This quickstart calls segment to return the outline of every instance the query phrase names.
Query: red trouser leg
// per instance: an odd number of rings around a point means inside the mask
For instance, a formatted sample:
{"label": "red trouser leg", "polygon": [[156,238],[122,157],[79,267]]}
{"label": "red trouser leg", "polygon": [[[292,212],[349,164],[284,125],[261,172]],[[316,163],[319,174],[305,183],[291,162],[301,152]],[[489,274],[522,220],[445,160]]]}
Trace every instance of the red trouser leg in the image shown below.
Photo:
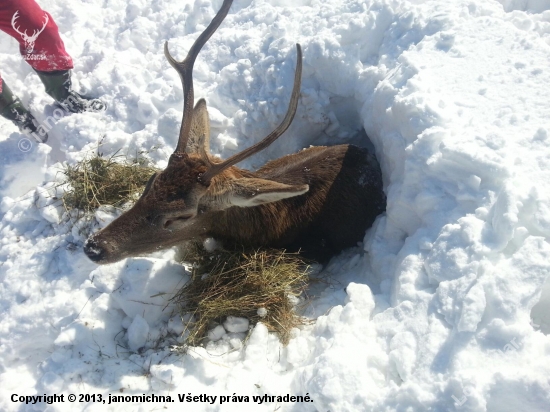
{"label": "red trouser leg", "polygon": [[[63,42],[60,38],[58,28],[50,14],[42,10],[34,0],[0,0],[0,29],[18,40],[22,57],[35,69],[41,71],[52,71],[73,69],[72,59],[66,51]],[[0,81],[0,94],[2,89]]]}

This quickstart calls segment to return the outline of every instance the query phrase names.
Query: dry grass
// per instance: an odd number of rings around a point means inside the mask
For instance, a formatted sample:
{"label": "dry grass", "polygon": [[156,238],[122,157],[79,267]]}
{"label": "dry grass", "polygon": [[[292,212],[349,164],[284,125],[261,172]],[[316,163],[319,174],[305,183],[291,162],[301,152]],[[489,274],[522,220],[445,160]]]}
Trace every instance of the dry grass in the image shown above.
{"label": "dry grass", "polygon": [[[297,254],[280,250],[268,249],[250,252],[236,251],[217,251],[211,255],[204,251],[193,254],[194,267],[191,279],[176,295],[173,299],[183,315],[189,313],[194,314],[193,320],[187,324],[188,335],[186,341],[187,345],[196,346],[202,342],[207,332],[214,324],[223,322],[227,316],[246,317],[252,325],[260,321],[266,325],[269,330],[277,333],[282,343],[286,345],[289,341],[292,328],[305,324],[308,321],[297,314],[291,299],[300,296],[307,286],[309,265]],[[260,317],[257,311],[263,307],[268,311],[264,317]]]}
{"label": "dry grass", "polygon": [[108,157],[103,157],[98,151],[95,155],[87,157],[77,164],[66,166],[63,172],[66,177],[65,181],[67,188],[62,198],[63,203],[67,211],[77,209],[86,213],[94,212],[100,206],[109,205],[120,209],[125,203],[134,202],[141,193],[150,177],[157,169],[151,167],[143,156],[137,155],[132,159],[122,155],[115,155]]}

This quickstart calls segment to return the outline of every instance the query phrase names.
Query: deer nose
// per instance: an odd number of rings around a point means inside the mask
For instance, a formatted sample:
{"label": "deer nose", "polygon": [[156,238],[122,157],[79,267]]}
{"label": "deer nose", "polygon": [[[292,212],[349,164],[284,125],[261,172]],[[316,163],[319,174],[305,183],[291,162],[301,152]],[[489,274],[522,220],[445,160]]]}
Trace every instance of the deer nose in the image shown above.
{"label": "deer nose", "polygon": [[88,258],[94,262],[99,262],[104,259],[105,255],[105,249],[99,246],[95,239],[91,238],[88,238],[84,245],[84,251]]}

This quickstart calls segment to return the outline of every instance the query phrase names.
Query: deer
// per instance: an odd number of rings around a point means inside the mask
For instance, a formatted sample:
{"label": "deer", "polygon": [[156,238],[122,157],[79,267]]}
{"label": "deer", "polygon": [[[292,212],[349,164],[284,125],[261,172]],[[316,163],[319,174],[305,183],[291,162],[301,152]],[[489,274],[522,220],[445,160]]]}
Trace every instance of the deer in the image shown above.
{"label": "deer", "polygon": [[196,57],[228,13],[232,0],[224,0],[223,5],[211,22],[193,44],[184,60],[178,61],[173,58],[165,41],[164,53],[171,66],[178,72],[183,85],[184,105],[178,141],[165,169],[152,175],[140,197],[133,206],[101,230],[89,236],[84,245],[84,253],[96,264],[106,264],[194,241],[199,241],[212,237],[225,245],[284,248],[289,251],[301,251],[308,257],[322,261],[360,242],[378,215],[385,211],[386,199],[383,189],[381,170],[375,157],[368,150],[349,144],[312,147],[270,161],[255,171],[240,168],[235,165],[270,145],[286,131],[295,116],[299,100],[302,70],[302,52],[300,44],[296,44],[297,58],[293,87],[286,115],[278,127],[256,144],[224,160],[210,154],[210,127],[206,101],[200,98],[194,107],[194,96],[192,72]]}

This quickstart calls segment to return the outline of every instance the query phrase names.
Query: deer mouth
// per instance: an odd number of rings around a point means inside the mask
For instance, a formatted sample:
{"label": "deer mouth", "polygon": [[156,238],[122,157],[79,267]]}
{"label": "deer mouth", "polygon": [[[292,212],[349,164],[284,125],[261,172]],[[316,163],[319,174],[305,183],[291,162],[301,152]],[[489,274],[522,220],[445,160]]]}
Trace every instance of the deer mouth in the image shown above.
{"label": "deer mouth", "polygon": [[131,250],[126,250],[122,251],[117,248],[112,249],[107,245],[103,246],[99,244],[105,242],[99,241],[92,236],[87,239],[83,247],[84,252],[90,260],[99,265],[114,263],[126,258],[134,256],[143,256],[163,249],[167,249],[183,242],[177,239],[170,242],[165,243],[161,246],[156,239],[146,242],[133,242]]}

